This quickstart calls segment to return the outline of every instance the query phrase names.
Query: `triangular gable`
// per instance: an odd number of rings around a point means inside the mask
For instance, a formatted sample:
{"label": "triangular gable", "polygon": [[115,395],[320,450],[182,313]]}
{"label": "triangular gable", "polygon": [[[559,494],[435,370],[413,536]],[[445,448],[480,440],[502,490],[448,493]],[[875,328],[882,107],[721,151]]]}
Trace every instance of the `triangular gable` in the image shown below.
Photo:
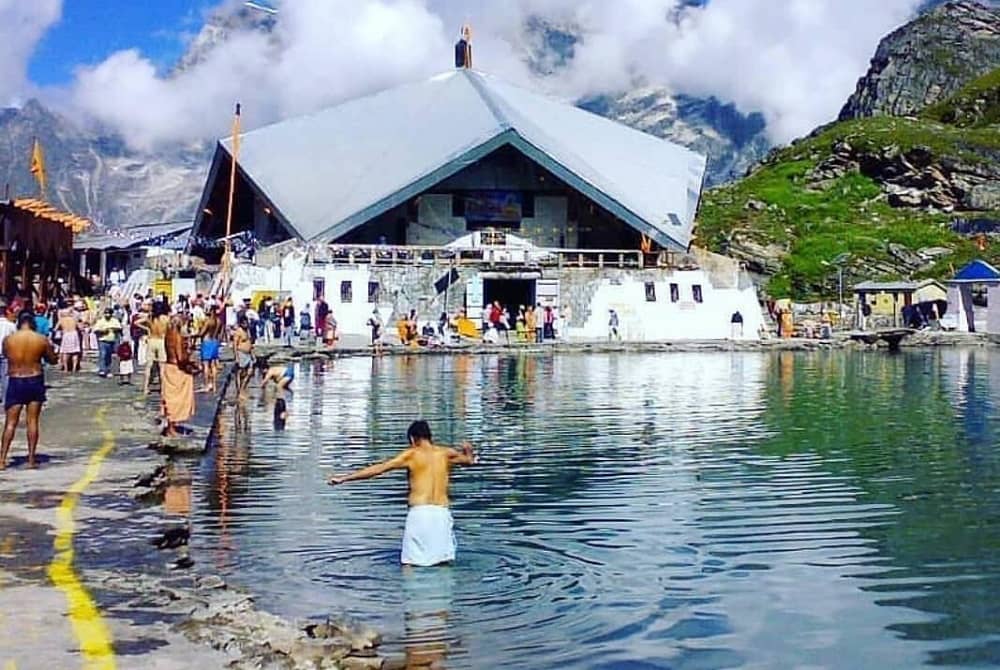
{"label": "triangular gable", "polygon": [[975,260],[970,263],[960,270],[952,280],[954,282],[965,282],[967,283],[1000,281],[1000,272],[987,262],[980,260]]}
{"label": "triangular gable", "polygon": [[[705,158],[684,148],[585,111],[469,70],[457,70],[422,82],[398,87],[312,114],[258,129],[242,135],[239,165],[242,175],[281,213],[284,223],[305,241],[331,241],[426,190],[508,143],[635,229],[668,248],[686,248],[690,240],[705,167]],[[212,178],[219,179],[218,152],[213,163]],[[229,153],[229,140],[221,141],[220,152]]]}

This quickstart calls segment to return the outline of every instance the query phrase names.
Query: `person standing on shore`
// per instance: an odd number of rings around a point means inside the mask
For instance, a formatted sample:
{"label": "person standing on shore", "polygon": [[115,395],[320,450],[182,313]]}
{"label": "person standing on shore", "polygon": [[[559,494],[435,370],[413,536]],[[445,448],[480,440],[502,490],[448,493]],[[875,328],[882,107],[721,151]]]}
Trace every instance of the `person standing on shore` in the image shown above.
{"label": "person standing on shore", "polygon": [[177,430],[178,425],[190,418],[195,412],[194,378],[190,371],[191,360],[186,338],[182,335],[182,323],[180,318],[175,316],[169,320],[169,324],[165,337],[165,346],[166,360],[161,371],[161,394],[163,415],[166,421],[164,436],[173,437],[179,434]]}
{"label": "person standing on shore", "polygon": [[620,341],[621,337],[619,327],[619,318],[617,312],[613,309],[609,309],[608,336],[609,341],[614,340]]}
{"label": "person standing on shore", "polygon": [[148,395],[152,368],[155,363],[160,371],[166,362],[165,339],[166,332],[169,325],[168,306],[165,301],[154,301],[152,308],[152,317],[148,323],[147,350],[147,364],[145,372],[143,395]]}
{"label": "person standing on shore", "polygon": [[3,341],[3,353],[9,367],[4,402],[6,417],[0,452],[0,471],[5,468],[10,447],[20,420],[22,410],[27,406],[27,431],[28,465],[31,469],[37,467],[35,458],[40,429],[40,418],[41,408],[46,399],[45,384],[42,366],[43,361],[54,365],[58,360],[50,341],[36,332],[34,316],[30,310],[24,310],[18,315],[17,330]]}
{"label": "person standing on shore", "polygon": [[323,295],[318,295],[316,299],[315,316],[316,338],[318,346],[324,341],[330,309]]}
{"label": "person standing on shore", "polygon": [[536,338],[537,320],[537,315],[535,312],[533,307],[529,305],[525,313],[526,338],[529,343],[535,342]]}
{"label": "person standing on shore", "polygon": [[123,330],[121,322],[115,317],[112,308],[106,308],[103,317],[94,324],[94,332],[98,339],[99,351],[99,376],[107,378],[111,373],[111,367],[112,357],[118,340]]}
{"label": "person standing on shore", "polygon": [[412,423],[407,432],[409,447],[390,460],[367,467],[347,475],[333,476],[327,481],[331,485],[339,485],[347,482],[373,478],[393,470],[404,469],[408,471],[409,490],[408,501],[409,508],[402,541],[401,564],[427,567],[454,561],[456,550],[449,496],[450,471],[453,465],[472,465],[477,461],[470,443],[465,443],[461,450],[435,445],[432,441],[431,429],[426,421],[419,420]]}
{"label": "person standing on shore", "polygon": [[221,344],[222,325],[217,307],[211,306],[206,316],[204,323],[200,331],[201,341],[200,353],[205,373],[205,385],[200,391],[210,393],[215,392],[217,386],[218,368]]}
{"label": "person standing on shore", "polygon": [[383,333],[384,324],[380,315],[378,308],[375,308],[370,318],[367,323],[371,331],[371,345],[376,355],[382,355]]}
{"label": "person standing on shore", "polygon": [[5,302],[0,301],[0,353],[4,354],[0,356],[0,397],[4,397],[6,390],[6,386],[8,375],[8,363],[6,356],[3,352],[3,344],[5,340],[17,330],[16,326],[8,317],[8,308]]}
{"label": "person standing on shore", "polygon": [[280,313],[282,329],[282,339],[284,346],[288,348],[292,347],[292,342],[295,329],[295,311],[294,304],[291,297],[287,297],[285,301]]}

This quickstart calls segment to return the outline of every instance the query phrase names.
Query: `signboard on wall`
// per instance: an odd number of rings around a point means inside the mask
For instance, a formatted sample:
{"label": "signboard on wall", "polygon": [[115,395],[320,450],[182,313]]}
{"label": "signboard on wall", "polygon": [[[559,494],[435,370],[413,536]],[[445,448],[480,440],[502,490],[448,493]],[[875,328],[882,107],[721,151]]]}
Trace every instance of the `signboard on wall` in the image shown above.
{"label": "signboard on wall", "polygon": [[538,279],[536,282],[536,301],[544,306],[551,306],[557,309],[560,305],[560,289],[559,280],[551,279]]}
{"label": "signboard on wall", "polygon": [[471,191],[462,196],[464,203],[464,216],[467,222],[514,223],[519,223],[522,219],[523,202],[522,194],[518,191],[491,190],[493,191]]}
{"label": "signboard on wall", "polygon": [[474,277],[469,279],[466,283],[466,310],[470,317],[482,310],[484,303],[484,287],[482,278],[478,277]]}
{"label": "signboard on wall", "polygon": [[172,302],[174,298],[173,287],[173,282],[169,279],[156,279],[153,284],[153,290],[155,295],[158,296],[165,294],[167,296],[168,300]]}

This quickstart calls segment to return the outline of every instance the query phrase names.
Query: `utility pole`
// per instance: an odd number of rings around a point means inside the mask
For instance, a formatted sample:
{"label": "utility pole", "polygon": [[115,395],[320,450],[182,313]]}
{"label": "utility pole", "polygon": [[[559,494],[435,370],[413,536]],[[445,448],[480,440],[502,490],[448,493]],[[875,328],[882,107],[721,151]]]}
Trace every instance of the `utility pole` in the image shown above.
{"label": "utility pole", "polygon": [[844,301],[843,284],[843,266],[842,264],[838,266],[839,303],[838,301],[838,324],[843,324],[843,305]]}

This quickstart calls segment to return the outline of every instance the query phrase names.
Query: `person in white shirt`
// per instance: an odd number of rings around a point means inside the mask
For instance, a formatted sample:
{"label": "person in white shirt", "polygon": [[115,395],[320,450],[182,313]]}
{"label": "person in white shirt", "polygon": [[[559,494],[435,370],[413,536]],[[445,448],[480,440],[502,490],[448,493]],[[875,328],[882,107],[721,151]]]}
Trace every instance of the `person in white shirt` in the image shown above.
{"label": "person in white shirt", "polygon": [[4,340],[17,330],[16,325],[7,317],[7,305],[0,301],[0,397],[5,397],[8,374],[8,363],[6,357],[2,355]]}

